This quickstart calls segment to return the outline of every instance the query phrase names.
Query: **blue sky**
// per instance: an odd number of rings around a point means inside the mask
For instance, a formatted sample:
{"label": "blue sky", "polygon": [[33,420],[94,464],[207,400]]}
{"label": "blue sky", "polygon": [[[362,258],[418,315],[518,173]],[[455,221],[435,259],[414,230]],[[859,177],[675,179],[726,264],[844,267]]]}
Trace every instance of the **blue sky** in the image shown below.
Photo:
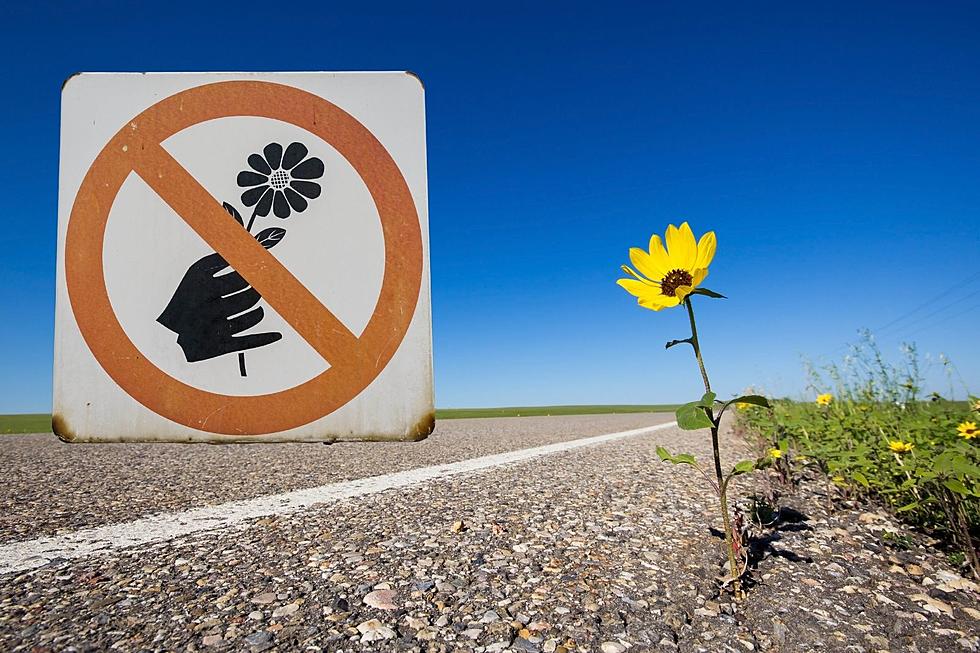
{"label": "blue sky", "polygon": [[800,358],[838,359],[859,328],[877,329],[881,349],[896,356],[901,340],[914,340],[928,359],[929,386],[948,393],[938,354],[949,355],[973,393],[980,389],[980,277],[976,261],[980,242],[980,40],[980,7],[974,3],[572,3],[378,4],[352,9],[334,3],[168,3],[138,12],[132,4],[31,2],[0,8],[3,99],[0,109],[6,228],[0,265],[0,413],[45,411],[50,409],[60,84],[71,72],[163,70],[413,70],[426,85],[436,396],[438,406],[674,402],[699,395],[699,379],[688,350],[662,350],[665,340],[687,336],[683,311],[644,311],[614,283],[630,246],[641,246],[669,222],[690,221],[696,233],[715,229],[720,246],[707,285],[730,298],[698,302],[699,324],[708,367],[720,396],[754,385],[780,395],[801,393],[805,382]]}

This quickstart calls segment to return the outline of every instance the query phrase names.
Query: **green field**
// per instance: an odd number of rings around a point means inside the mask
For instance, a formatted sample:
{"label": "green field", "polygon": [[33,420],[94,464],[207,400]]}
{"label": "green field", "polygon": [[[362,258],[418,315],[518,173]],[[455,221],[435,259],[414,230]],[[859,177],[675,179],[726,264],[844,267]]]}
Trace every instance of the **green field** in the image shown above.
{"label": "green field", "polygon": [[18,415],[0,415],[0,434],[29,433],[47,433],[51,432],[51,414],[20,414]]}
{"label": "green field", "polygon": [[[490,417],[516,417],[629,413],[654,412],[673,412],[678,406],[673,404],[657,405],[584,405],[562,406],[511,407],[493,408],[460,408],[436,409],[436,420]],[[0,415],[0,434],[35,433],[51,433],[51,416],[47,414],[22,414],[20,415]]]}

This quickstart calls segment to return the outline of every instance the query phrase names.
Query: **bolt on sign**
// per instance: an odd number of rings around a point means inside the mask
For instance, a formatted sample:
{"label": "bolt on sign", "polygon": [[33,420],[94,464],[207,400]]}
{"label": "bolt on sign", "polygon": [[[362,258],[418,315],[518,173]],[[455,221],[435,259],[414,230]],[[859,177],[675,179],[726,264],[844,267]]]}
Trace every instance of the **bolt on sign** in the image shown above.
{"label": "bolt on sign", "polygon": [[63,87],[59,203],[58,261],[53,431],[65,441],[194,441],[219,442],[419,440],[434,427],[423,87],[410,73],[98,74],[73,75]]}

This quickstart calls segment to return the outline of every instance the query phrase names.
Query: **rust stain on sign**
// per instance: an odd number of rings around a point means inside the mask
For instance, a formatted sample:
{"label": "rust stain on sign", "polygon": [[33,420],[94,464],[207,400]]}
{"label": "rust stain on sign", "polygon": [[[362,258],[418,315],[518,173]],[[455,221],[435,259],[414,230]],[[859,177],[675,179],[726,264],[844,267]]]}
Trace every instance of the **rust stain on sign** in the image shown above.
{"label": "rust stain on sign", "polygon": [[422,419],[418,421],[413,429],[409,433],[408,441],[419,441],[423,440],[434,431],[436,421],[434,410],[425,415]]}
{"label": "rust stain on sign", "polygon": [[58,438],[64,442],[71,442],[76,438],[76,434],[74,432],[68,425],[64,417],[59,414],[52,414],[52,431]]}

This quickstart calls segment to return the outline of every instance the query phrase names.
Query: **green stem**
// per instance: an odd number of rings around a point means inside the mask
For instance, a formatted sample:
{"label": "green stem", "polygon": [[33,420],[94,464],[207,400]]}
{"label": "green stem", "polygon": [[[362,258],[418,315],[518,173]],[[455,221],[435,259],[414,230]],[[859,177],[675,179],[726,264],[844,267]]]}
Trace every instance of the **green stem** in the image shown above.
{"label": "green stem", "polygon": [[[739,595],[739,579],[738,566],[735,557],[733,538],[727,495],[727,485],[724,481],[721,465],[719,442],[719,421],[715,420],[712,409],[708,408],[707,413],[712,422],[711,432],[714,463],[717,482],[728,558],[735,596]],[[700,348],[692,302],[689,295],[684,301],[688,314],[692,333],[691,344],[700,369],[706,394],[711,392],[710,382],[704,364]]]}
{"label": "green stem", "polygon": [[[703,361],[700,349],[695,318],[693,310],[693,306],[689,295],[684,301],[687,309],[692,333],[691,342],[700,370],[706,392],[711,392],[710,383]],[[720,475],[720,462],[719,464],[719,477]]]}

